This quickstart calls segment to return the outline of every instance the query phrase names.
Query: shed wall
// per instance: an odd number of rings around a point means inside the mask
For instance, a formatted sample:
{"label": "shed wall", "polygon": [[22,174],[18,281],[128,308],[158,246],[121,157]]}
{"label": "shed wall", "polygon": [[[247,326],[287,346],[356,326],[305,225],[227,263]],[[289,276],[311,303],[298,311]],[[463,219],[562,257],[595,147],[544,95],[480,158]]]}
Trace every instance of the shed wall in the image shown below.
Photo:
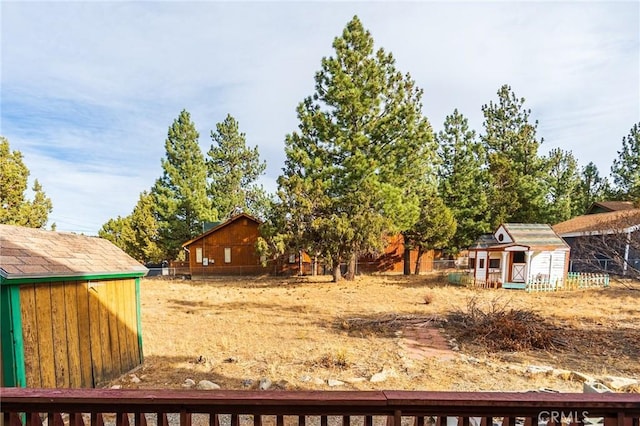
{"label": "shed wall", "polygon": [[567,268],[566,261],[566,251],[560,250],[556,250],[554,251],[543,251],[534,254],[531,261],[530,276],[533,279],[538,278],[549,279],[550,281],[563,280],[565,276]]}
{"label": "shed wall", "polygon": [[61,388],[93,387],[118,377],[142,363],[142,348],[139,340],[136,278],[98,281],[73,281],[29,284],[20,286],[20,297],[26,383],[28,387]]}

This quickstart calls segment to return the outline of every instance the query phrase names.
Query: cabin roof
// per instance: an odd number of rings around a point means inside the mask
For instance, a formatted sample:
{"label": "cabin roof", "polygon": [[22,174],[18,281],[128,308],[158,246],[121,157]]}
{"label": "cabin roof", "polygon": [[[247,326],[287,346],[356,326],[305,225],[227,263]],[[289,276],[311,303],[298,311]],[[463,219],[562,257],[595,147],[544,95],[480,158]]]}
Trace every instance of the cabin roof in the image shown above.
{"label": "cabin roof", "polygon": [[5,279],[60,277],[68,277],[131,274],[142,276],[146,274],[147,269],[138,262],[109,241],[101,238],[82,235],[7,225],[0,225],[0,276]]}
{"label": "cabin roof", "polygon": [[562,238],[558,236],[550,226],[546,224],[503,223],[501,225],[509,235],[513,241],[509,243],[499,243],[496,239],[495,234],[484,234],[478,239],[470,249],[475,250],[481,249],[499,250],[515,246],[525,246],[531,249],[545,250],[568,249],[569,247]]}
{"label": "cabin roof", "polygon": [[601,201],[599,202],[595,202],[588,208],[587,214],[593,214],[625,210],[630,210],[635,208],[632,201]]}
{"label": "cabin roof", "polygon": [[246,218],[258,224],[262,223],[260,220],[248,214],[244,213],[241,213],[235,216],[234,216],[223,222],[217,222],[217,224],[210,229],[188,241],[182,244],[182,247],[186,247],[200,240],[213,233],[214,233],[238,220],[241,218]]}
{"label": "cabin roof", "polygon": [[554,231],[562,236],[576,236],[584,234],[604,234],[619,231],[626,232],[630,230],[637,230],[640,226],[640,209],[629,209],[627,210],[621,210],[602,213],[582,215],[557,224],[553,226]]}

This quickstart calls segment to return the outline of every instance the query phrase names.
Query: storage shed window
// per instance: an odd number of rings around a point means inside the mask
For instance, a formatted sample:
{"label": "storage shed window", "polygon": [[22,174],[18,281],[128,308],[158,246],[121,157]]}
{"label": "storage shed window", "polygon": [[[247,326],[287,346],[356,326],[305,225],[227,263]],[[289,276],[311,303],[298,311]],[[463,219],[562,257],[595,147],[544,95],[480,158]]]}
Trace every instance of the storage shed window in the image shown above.
{"label": "storage shed window", "polygon": [[201,247],[197,247],[199,248],[196,248],[196,263],[202,263],[203,259],[203,252]]}
{"label": "storage shed window", "polygon": [[231,263],[231,248],[228,247],[224,249],[224,262],[227,263]]}
{"label": "storage shed window", "polygon": [[496,269],[500,268],[500,259],[490,259],[489,262],[489,268],[492,269]]}
{"label": "storage shed window", "polygon": [[485,265],[485,259],[479,259],[479,267],[480,269],[484,269]]}
{"label": "storage shed window", "polygon": [[468,268],[470,269],[474,269],[475,267],[475,258],[469,258],[468,261]]}

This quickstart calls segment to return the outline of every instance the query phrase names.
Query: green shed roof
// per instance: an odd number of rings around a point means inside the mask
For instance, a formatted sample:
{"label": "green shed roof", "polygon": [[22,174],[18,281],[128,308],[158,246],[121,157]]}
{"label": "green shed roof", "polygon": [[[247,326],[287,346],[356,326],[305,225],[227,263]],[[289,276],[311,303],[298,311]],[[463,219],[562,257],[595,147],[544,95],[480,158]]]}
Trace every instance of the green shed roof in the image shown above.
{"label": "green shed roof", "polygon": [[109,241],[101,238],[81,235],[6,225],[0,225],[0,276],[3,280],[9,280],[31,278],[48,278],[98,276],[114,276],[125,275],[143,276],[148,272],[145,267]]}

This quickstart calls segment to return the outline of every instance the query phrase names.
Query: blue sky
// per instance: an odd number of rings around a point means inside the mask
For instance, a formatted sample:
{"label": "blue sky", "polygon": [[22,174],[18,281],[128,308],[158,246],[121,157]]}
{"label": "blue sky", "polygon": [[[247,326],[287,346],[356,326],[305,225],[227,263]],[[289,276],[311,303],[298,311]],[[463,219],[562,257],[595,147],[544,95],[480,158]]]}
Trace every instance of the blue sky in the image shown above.
{"label": "blue sky", "polygon": [[332,55],[331,43],[353,16],[358,15],[379,46],[393,53],[400,71],[409,72],[423,90],[424,113],[438,132],[446,116],[458,107],[476,131],[482,133],[482,106],[495,98],[500,85],[509,84],[539,122],[538,135],[544,138],[540,155],[558,147],[573,152],[582,167],[592,160],[606,176],[623,138],[640,118],[640,2],[620,2],[324,2],[176,2],[27,2],[1,1],[1,21],[0,134],[8,138],[12,149],[21,151],[32,178],[38,178],[55,205],[49,220],[60,230],[95,234],[107,219],[130,214],[141,192],[150,188],[162,172],[160,166],[167,129],[182,109],[187,109],[198,127],[203,153],[211,146],[210,132],[229,112],[238,120],[250,146],[257,146],[268,167],[261,183],[271,192],[284,164],[284,137],[297,129],[296,105],[313,92],[313,78],[323,56]]}

